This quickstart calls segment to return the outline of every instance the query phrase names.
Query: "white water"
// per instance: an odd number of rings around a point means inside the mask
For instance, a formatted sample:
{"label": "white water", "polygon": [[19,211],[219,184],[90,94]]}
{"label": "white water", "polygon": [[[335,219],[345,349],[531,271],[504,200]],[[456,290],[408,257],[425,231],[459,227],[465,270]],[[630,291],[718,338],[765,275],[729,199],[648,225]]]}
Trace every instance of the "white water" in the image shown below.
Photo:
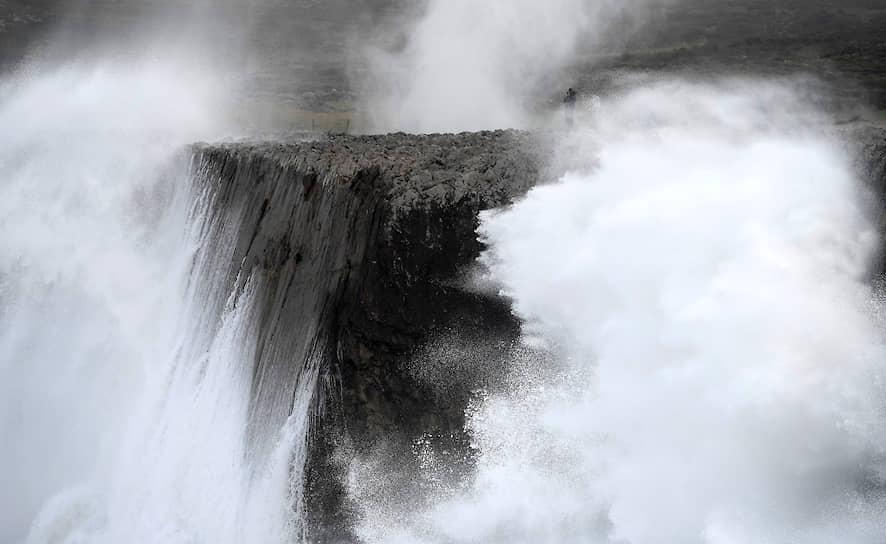
{"label": "white water", "polygon": [[[375,38],[381,42],[364,47],[360,54],[368,64],[369,79],[362,109],[372,115],[379,131],[442,132],[506,128],[524,128],[538,125],[538,105],[555,88],[555,97],[566,90],[560,85],[575,85],[562,72],[590,49],[591,44],[601,45],[615,34],[622,41],[640,29],[650,6],[668,3],[672,0],[490,0],[479,2],[467,0],[431,0],[419,5],[420,15],[400,29],[379,33]],[[388,43],[392,36],[399,36],[404,42],[395,47]],[[609,28],[615,19],[619,21],[617,29]]]}
{"label": "white water", "polygon": [[[508,388],[478,394],[468,419],[480,460],[475,481],[465,490],[434,484],[432,496],[416,498],[413,509],[385,510],[385,501],[369,502],[371,479],[359,479],[353,492],[365,512],[357,531],[369,542],[532,542],[881,543],[884,532],[884,384],[882,339],[863,272],[877,241],[864,213],[863,195],[842,149],[797,104],[803,100],[782,87],[729,82],[721,87],[659,85],[604,104],[595,125],[572,134],[564,149],[570,164],[599,163],[537,190],[515,208],[483,219],[490,275],[513,299],[534,349],[515,357]],[[211,78],[192,69],[144,64],[133,66],[79,66],[7,82],[0,98],[0,381],[2,448],[0,455],[0,539],[4,542],[282,542],[300,534],[300,471],[308,406],[296,406],[268,458],[247,464],[248,364],[254,352],[256,281],[241,277],[243,289],[232,293],[218,276],[230,255],[200,251],[210,235],[232,236],[238,225],[215,225],[206,214],[212,195],[198,192],[175,159],[183,144],[227,133]],[[298,386],[308,388],[314,379],[310,372]]]}
{"label": "white water", "polygon": [[[218,81],[196,64],[130,60],[124,63],[78,65],[28,72],[4,82],[0,96],[0,350],[0,437],[0,542],[67,543],[283,542],[299,531],[300,484],[290,481],[290,463],[301,463],[308,410],[304,405],[281,430],[271,457],[247,464],[246,419],[255,342],[255,279],[241,278],[242,289],[231,293],[226,276],[231,248],[224,242],[239,226],[214,224],[210,215],[212,192],[194,184],[182,153],[186,144],[230,134]],[[207,248],[211,237],[222,239],[215,254]],[[314,378],[307,375],[302,387],[309,388]]]}
{"label": "white water", "polygon": [[[767,543],[883,543],[886,526],[886,352],[865,270],[879,239],[866,219],[865,197],[843,147],[791,89],[758,81],[727,81],[715,86],[659,84],[607,102],[593,125],[570,134],[562,146],[571,164],[596,164],[565,175],[558,183],[537,188],[512,208],[485,215],[480,231],[490,248],[483,258],[491,276],[512,299],[530,347],[514,358],[508,387],[478,394],[467,425],[479,454],[476,478],[466,489],[436,484],[430,497],[412,497],[409,507],[365,500],[374,497],[372,462],[354,463],[351,493],[364,504],[359,533],[369,542],[563,542],[756,544]],[[428,482],[438,482],[429,463]]]}

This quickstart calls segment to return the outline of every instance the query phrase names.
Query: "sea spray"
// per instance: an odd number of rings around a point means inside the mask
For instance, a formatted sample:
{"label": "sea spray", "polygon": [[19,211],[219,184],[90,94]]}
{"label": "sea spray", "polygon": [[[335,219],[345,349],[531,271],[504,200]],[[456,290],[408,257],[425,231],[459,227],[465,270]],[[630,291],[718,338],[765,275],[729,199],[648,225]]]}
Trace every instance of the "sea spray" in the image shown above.
{"label": "sea spray", "polygon": [[514,207],[486,214],[479,231],[489,247],[482,260],[524,322],[524,333],[543,357],[527,352],[513,360],[509,386],[479,396],[466,415],[478,457],[476,476],[467,490],[454,489],[395,522],[367,504],[359,531],[369,541],[483,542],[776,543],[881,543],[886,517],[883,470],[886,429],[883,338],[872,316],[868,268],[879,239],[865,216],[869,205],[842,144],[789,86],[757,81],[728,81],[711,85],[663,82],[605,102],[593,126],[568,134],[562,149],[585,154],[588,167],[573,171],[554,184],[538,187]]}
{"label": "sea spray", "polygon": [[[248,456],[247,428],[253,363],[258,335],[257,295],[263,284],[247,270],[231,275],[233,247],[240,226],[232,209],[224,222],[214,215],[214,183],[188,162],[187,144],[233,134],[219,80],[197,61],[132,59],[126,63],[98,61],[37,68],[5,80],[0,98],[1,173],[0,178],[0,298],[0,391],[5,407],[0,414],[0,429],[4,438],[0,476],[4,491],[0,513],[0,540],[7,542],[283,542],[299,531],[300,491],[290,484],[294,464],[303,463],[308,409],[294,416],[285,427],[260,438],[272,445],[273,458]],[[317,370],[308,369],[297,391],[311,393]]]}
{"label": "sea spray", "polygon": [[531,0],[490,0],[480,3],[464,0],[432,0],[421,5],[420,15],[399,28],[379,34],[383,43],[365,43],[361,53],[368,66],[364,109],[374,118],[376,131],[440,132],[540,126],[539,103],[560,95],[572,83],[565,74],[569,66],[589,50],[591,46],[625,39],[642,28],[651,6],[668,4],[671,0],[552,0],[542,3]]}

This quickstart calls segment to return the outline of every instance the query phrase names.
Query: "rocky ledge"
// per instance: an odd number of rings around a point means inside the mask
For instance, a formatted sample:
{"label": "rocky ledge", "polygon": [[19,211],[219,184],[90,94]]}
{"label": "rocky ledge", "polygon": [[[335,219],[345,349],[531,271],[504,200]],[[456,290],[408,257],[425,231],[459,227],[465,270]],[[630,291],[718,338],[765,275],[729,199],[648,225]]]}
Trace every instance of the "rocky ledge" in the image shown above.
{"label": "rocky ledge", "polygon": [[388,448],[394,457],[410,458],[409,448],[418,437],[431,435],[462,443],[464,408],[469,394],[466,388],[439,395],[407,369],[418,347],[437,334],[485,335],[505,342],[517,336],[518,326],[503,301],[465,290],[460,276],[483,249],[475,234],[480,210],[503,206],[526,192],[539,179],[539,151],[533,136],[515,130],[444,135],[331,136],[323,140],[286,143],[195,145],[194,166],[198,178],[208,181],[216,193],[213,212],[234,238],[229,281],[245,275],[258,276],[261,315],[253,387],[253,421],[279,428],[297,402],[293,398],[300,375],[313,361],[321,361],[314,405],[323,422],[315,421],[305,482],[312,541],[347,540],[347,512],[335,452]]}
{"label": "rocky ledge", "polygon": [[[391,461],[389,486],[410,486],[411,447],[418,440],[437,440],[441,451],[467,451],[463,415],[471,390],[485,379],[471,374],[501,358],[520,331],[505,301],[465,289],[463,277],[483,248],[476,235],[479,211],[506,205],[535,185],[550,154],[539,147],[540,138],[514,130],[448,135],[332,136],[322,140],[287,143],[247,143],[194,146],[195,175],[212,186],[214,219],[220,224],[218,246],[230,249],[229,281],[235,284],[250,275],[258,279],[260,318],[252,390],[252,421],[277,429],[296,410],[306,369],[317,367],[318,380],[309,382],[315,420],[308,450],[305,486],[310,541],[351,541],[343,473],[349,459],[363,451],[384,451]],[[465,375],[452,378],[444,395],[415,374],[410,365],[428,342],[454,337],[472,340],[464,345],[489,346],[481,353],[462,353],[457,356],[474,360],[460,367]],[[841,129],[847,139],[857,142],[859,166],[878,196],[883,194],[886,180],[886,130],[868,126]],[[883,224],[882,198],[876,198],[878,220]],[[470,456],[461,456],[466,468],[470,467]]]}

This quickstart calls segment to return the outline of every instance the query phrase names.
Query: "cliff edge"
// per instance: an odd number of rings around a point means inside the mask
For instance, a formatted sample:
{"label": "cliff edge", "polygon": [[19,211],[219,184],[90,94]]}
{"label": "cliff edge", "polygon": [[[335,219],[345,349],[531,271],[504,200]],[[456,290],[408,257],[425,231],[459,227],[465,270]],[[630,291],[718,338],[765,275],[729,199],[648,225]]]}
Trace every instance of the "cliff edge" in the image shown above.
{"label": "cliff edge", "polygon": [[217,243],[233,247],[228,281],[235,283],[251,275],[259,286],[259,339],[252,383],[252,422],[264,428],[279,428],[297,405],[296,386],[306,370],[320,360],[313,404],[322,421],[314,424],[305,485],[312,540],[345,540],[346,508],[334,451],[357,452],[383,446],[406,454],[413,441],[427,432],[463,442],[463,414],[469,391],[455,391],[445,397],[434,393],[407,369],[417,348],[437,333],[482,334],[506,342],[517,337],[519,327],[504,301],[465,290],[460,276],[483,249],[476,235],[479,211],[505,205],[526,192],[539,179],[540,150],[534,137],[516,130],[444,135],[331,136],[323,140],[288,143],[197,145],[194,149],[194,174],[215,189],[213,213],[230,240]]}
{"label": "cliff edge", "polygon": [[[517,130],[443,135],[331,136],[322,140],[285,143],[200,144],[194,147],[193,172],[212,189],[218,247],[230,247],[228,280],[236,285],[251,276],[259,287],[258,348],[253,366],[251,419],[257,430],[278,428],[309,399],[314,424],[306,455],[305,503],[310,541],[351,541],[349,511],[342,481],[349,457],[371,451],[391,460],[390,487],[411,485],[412,449],[417,440],[437,440],[440,451],[468,452],[463,413],[473,389],[483,386],[482,366],[495,373],[496,357],[503,357],[519,336],[519,327],[505,300],[466,289],[463,276],[483,249],[476,235],[480,211],[503,206],[522,196],[543,176],[551,155],[538,137]],[[458,355],[471,359],[466,375],[448,380],[457,385],[440,394],[410,368],[424,345],[453,337],[472,340],[466,345],[489,347],[480,353]],[[874,219],[885,232],[886,130],[878,126],[841,128],[841,136],[853,143],[860,172],[870,181]],[[470,455],[462,455],[452,463],[454,474],[470,470]]]}

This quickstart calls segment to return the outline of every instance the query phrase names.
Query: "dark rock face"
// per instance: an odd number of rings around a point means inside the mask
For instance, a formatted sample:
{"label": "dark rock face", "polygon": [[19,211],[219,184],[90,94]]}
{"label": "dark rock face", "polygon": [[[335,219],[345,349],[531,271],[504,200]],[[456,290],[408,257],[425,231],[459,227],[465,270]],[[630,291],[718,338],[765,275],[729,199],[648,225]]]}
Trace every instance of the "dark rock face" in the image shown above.
{"label": "dark rock face", "polygon": [[235,240],[229,282],[243,282],[248,275],[258,276],[260,313],[258,354],[254,363],[252,421],[278,428],[292,410],[295,385],[303,369],[319,358],[321,375],[315,402],[323,419],[315,425],[307,474],[307,500],[314,541],[349,540],[339,470],[333,463],[333,450],[362,451],[382,443],[407,458],[412,441],[427,432],[463,443],[463,416],[467,390],[444,396],[434,394],[405,369],[415,350],[437,332],[489,335],[514,340],[519,328],[505,302],[460,288],[459,274],[476,259],[482,247],[475,234],[479,211],[504,205],[526,192],[539,179],[539,150],[530,135],[510,130],[452,135],[333,136],[326,140],[283,144],[197,145],[194,152],[198,176],[217,187],[215,213]]}
{"label": "dark rock face", "polygon": [[[479,211],[508,204],[552,172],[546,168],[551,155],[529,134],[511,131],[450,135],[333,136],[326,140],[281,144],[196,145],[194,169],[215,190],[214,212],[222,234],[219,246],[233,244],[227,280],[241,286],[251,274],[259,287],[259,344],[254,363],[252,421],[277,429],[293,409],[298,382],[305,369],[320,361],[320,376],[313,400],[316,410],[305,481],[309,538],[315,542],[353,541],[341,466],[335,459],[381,450],[391,460],[390,485],[408,494],[416,461],[411,448],[417,439],[436,440],[440,450],[468,452],[463,413],[472,391],[484,378],[460,375],[443,394],[414,375],[409,366],[420,348],[441,338],[468,339],[466,345],[479,346],[476,354],[457,354],[470,359],[468,367],[494,366],[517,338],[520,330],[505,300],[464,290],[461,276],[483,249],[476,235]],[[855,150],[860,174],[870,180],[873,216],[885,233],[886,129],[865,125],[837,129]],[[472,467],[469,454],[453,462],[453,478]]]}

